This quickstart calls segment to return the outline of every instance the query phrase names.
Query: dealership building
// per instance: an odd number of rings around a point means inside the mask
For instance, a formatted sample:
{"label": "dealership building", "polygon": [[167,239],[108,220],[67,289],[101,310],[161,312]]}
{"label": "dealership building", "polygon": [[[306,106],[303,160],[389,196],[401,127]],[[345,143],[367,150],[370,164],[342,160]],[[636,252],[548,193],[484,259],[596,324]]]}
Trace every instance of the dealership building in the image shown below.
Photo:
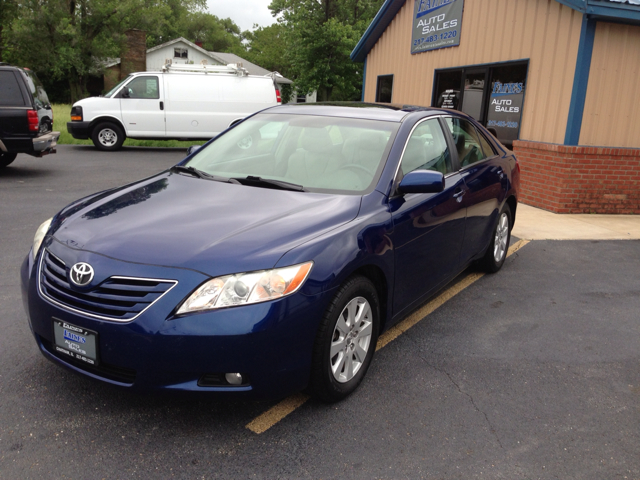
{"label": "dealership building", "polygon": [[640,0],[386,0],[351,55],[352,60],[364,63],[363,100],[457,109],[474,117],[516,153],[521,165],[521,202],[559,213],[640,213]]}

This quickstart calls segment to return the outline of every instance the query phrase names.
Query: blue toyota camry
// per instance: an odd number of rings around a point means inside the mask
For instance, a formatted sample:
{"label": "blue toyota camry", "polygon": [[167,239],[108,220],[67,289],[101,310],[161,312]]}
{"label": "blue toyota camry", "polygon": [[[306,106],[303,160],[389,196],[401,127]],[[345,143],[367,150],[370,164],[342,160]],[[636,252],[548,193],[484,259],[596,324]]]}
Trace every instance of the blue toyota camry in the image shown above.
{"label": "blue toyota camry", "polygon": [[371,362],[378,337],[474,262],[488,272],[498,271],[504,263],[517,205],[520,169],[514,155],[473,119],[456,111],[422,108],[356,104],[345,106],[328,105],[282,106],[265,110],[234,126],[175,166],[152,177],[76,201],[40,226],[21,270],[23,297],[33,335],[42,353],[53,362],[88,377],[128,388],[203,391],[229,396],[280,397],[305,388],[323,401],[338,401],[357,389]]}

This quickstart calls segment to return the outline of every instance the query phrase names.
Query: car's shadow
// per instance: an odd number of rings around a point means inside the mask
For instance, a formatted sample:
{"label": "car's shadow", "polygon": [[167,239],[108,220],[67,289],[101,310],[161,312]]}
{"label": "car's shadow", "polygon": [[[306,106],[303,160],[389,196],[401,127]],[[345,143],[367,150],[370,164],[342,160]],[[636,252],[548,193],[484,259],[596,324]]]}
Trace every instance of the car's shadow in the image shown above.
{"label": "car's shadow", "polygon": [[4,168],[0,168],[0,179],[8,179],[20,181],[21,180],[28,180],[42,178],[50,176],[54,173],[54,170],[48,169],[41,166],[27,166],[11,165]]}

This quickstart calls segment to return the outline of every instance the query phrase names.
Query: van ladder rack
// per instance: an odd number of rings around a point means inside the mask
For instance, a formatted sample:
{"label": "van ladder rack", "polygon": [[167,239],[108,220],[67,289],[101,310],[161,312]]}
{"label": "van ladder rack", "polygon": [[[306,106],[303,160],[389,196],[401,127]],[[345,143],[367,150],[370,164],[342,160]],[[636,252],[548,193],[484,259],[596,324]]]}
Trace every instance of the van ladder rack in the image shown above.
{"label": "van ladder rack", "polygon": [[166,73],[174,73],[183,72],[224,74],[230,74],[240,76],[248,76],[249,72],[239,64],[217,65],[176,64],[168,64],[163,66],[162,71]]}

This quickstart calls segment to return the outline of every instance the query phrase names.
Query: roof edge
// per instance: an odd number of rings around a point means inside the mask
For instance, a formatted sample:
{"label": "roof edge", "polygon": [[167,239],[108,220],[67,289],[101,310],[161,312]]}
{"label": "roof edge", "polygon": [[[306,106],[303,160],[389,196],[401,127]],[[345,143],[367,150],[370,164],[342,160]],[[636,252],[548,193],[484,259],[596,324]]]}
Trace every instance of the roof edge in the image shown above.
{"label": "roof edge", "polygon": [[371,23],[350,55],[351,61],[359,62],[363,62],[369,52],[384,32],[386,28],[395,17],[398,12],[405,4],[406,0],[386,0],[379,10]]}
{"label": "roof edge", "polygon": [[[611,21],[619,23],[636,24],[640,23],[640,8],[636,6],[635,0],[554,0],[559,3],[582,13],[592,16],[598,20]],[[407,0],[386,0],[349,56],[353,62],[363,62],[368,54]]]}

